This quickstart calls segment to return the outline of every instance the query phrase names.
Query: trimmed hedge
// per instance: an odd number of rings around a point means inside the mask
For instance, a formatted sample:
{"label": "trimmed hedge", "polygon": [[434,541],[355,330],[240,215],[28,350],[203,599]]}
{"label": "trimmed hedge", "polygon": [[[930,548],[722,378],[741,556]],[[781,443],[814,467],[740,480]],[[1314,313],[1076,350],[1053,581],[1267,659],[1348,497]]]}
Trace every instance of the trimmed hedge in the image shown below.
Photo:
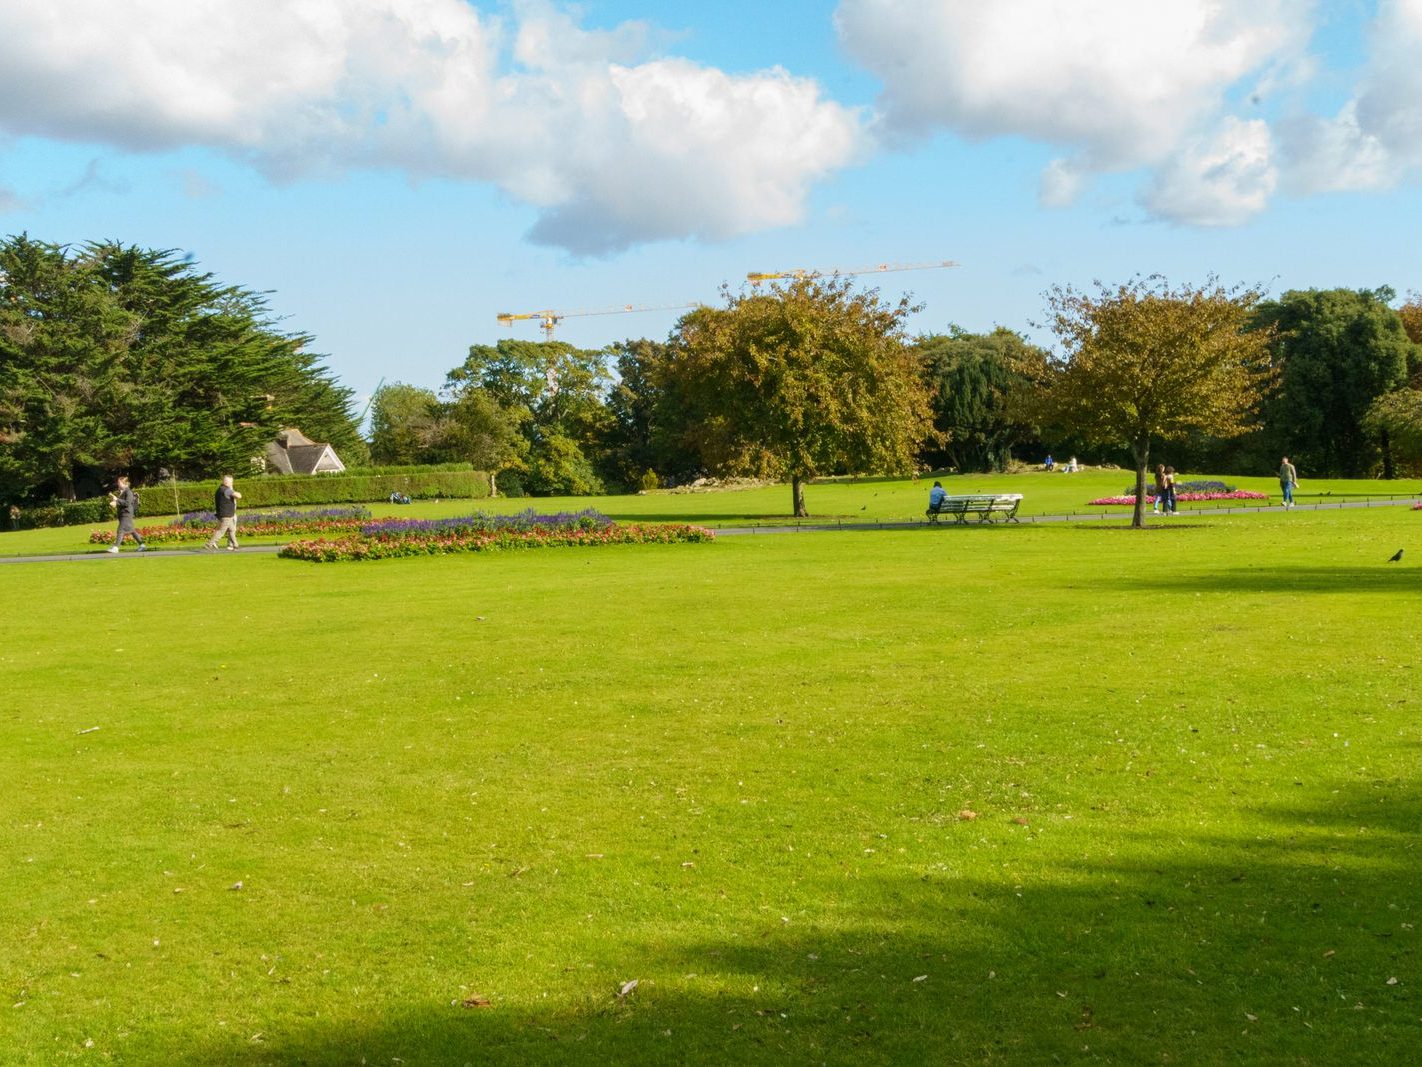
{"label": "trimmed hedge", "polygon": [[[375,474],[340,474],[238,477],[236,486],[243,495],[241,508],[272,506],[380,502],[397,490],[413,499],[476,499],[489,497],[489,474],[462,465],[464,469],[390,468],[404,473]],[[20,510],[12,525],[17,529],[96,523],[115,518],[105,496],[72,502],[59,502]],[[174,486],[162,483],[138,488],[141,516],[172,515],[174,502]],[[211,508],[218,481],[177,483],[178,511],[194,511]]]}

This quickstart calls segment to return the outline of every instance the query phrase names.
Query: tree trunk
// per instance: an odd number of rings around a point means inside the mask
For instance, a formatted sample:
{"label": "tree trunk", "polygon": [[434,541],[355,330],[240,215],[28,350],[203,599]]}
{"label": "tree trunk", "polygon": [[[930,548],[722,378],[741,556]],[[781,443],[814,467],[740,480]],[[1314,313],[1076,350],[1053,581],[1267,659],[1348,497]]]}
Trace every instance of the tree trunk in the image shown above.
{"label": "tree trunk", "polygon": [[1132,528],[1140,529],[1145,527],[1145,506],[1147,469],[1149,460],[1149,441],[1147,437],[1132,442],[1132,452],[1136,467],[1136,479],[1135,502],[1133,511]]}
{"label": "tree trunk", "polygon": [[793,515],[797,518],[809,518],[804,499],[804,481],[798,476],[792,476]]}

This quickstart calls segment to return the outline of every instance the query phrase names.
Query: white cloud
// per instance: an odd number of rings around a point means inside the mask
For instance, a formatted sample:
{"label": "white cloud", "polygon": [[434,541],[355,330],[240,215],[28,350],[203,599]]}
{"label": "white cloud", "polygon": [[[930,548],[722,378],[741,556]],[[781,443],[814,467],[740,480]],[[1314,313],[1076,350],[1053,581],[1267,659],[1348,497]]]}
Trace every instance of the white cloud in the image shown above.
{"label": "white cloud", "polygon": [[1390,187],[1422,172],[1422,47],[1422,0],[1382,0],[1369,31],[1369,58],[1354,97],[1332,118],[1300,117],[1280,127],[1288,165],[1287,176],[1290,188],[1300,193],[1372,190]]}
{"label": "white cloud", "polygon": [[369,166],[398,168],[410,174],[491,182],[543,212],[532,236],[579,252],[606,252],[640,241],[697,237],[714,239],[801,221],[810,185],[859,157],[865,145],[860,115],[823,97],[816,83],[777,70],[734,76],[680,59],[640,59],[655,31],[639,22],[600,32],[584,31],[551,3],[517,3],[512,27],[486,17],[463,0],[113,0],[52,0],[42,4],[0,4],[0,131],[150,151],[204,145],[245,160],[276,179]]}
{"label": "white cloud", "polygon": [[[1309,4],[1288,0],[1004,0],[842,0],[835,17],[842,42],[852,55],[883,80],[883,123],[891,135],[905,136],[947,129],[969,138],[1019,136],[1064,148],[1069,154],[1052,162],[1041,178],[1041,198],[1048,206],[1069,204],[1096,173],[1162,164],[1219,124],[1228,92],[1252,80],[1276,82],[1296,63],[1310,32]],[[1176,163],[1172,164],[1171,187],[1184,180]],[[1215,136],[1234,137],[1237,128]]]}
{"label": "white cloud", "polygon": [[1143,196],[1143,203],[1153,215],[1180,223],[1211,227],[1239,225],[1264,209],[1278,184],[1278,172],[1272,158],[1272,140],[1268,125],[1261,120],[1243,121],[1228,117],[1213,135],[1187,141],[1176,154],[1156,171]]}

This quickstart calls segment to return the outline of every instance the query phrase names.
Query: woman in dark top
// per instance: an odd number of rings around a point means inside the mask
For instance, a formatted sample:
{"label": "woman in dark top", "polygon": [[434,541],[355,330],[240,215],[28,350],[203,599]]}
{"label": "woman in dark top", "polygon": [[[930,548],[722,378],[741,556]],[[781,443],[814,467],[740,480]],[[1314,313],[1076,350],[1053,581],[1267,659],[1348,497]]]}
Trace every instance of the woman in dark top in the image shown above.
{"label": "woman in dark top", "polygon": [[136,531],[134,520],[138,505],[137,497],[131,487],[129,477],[122,476],[117,479],[116,489],[109,497],[110,506],[117,511],[118,526],[114,545],[107,550],[110,553],[118,553],[125,537],[131,538],[138,543],[138,551],[146,551],[146,545]]}

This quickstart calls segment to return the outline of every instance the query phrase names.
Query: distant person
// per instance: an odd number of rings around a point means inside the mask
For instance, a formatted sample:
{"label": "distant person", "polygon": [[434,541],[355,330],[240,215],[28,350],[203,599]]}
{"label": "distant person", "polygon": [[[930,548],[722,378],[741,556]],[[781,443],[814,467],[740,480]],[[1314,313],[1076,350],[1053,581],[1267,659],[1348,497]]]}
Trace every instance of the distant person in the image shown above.
{"label": "distant person", "polygon": [[1065,468],[1064,469],[1066,473],[1076,473],[1079,471],[1079,467],[1077,459],[1075,456],[1071,456]]}
{"label": "distant person", "polygon": [[237,500],[241,499],[242,494],[233,488],[233,475],[224,475],[215,493],[214,511],[219,523],[218,528],[206,543],[205,548],[215,550],[224,533],[228,539],[227,550],[234,551],[238,548],[236,533],[236,520]]}
{"label": "distant person", "polygon": [[1287,456],[1282,458],[1278,474],[1283,498],[1283,506],[1286,510],[1293,508],[1294,504],[1293,494],[1298,482],[1296,469]]}
{"label": "distant person", "polygon": [[1049,472],[1053,470],[1055,461],[1051,454],[1047,454],[1044,460],[1044,469]]}
{"label": "distant person", "polygon": [[1154,497],[1153,514],[1160,514],[1165,505],[1166,497],[1166,479],[1165,466],[1158,463],[1154,473],[1153,493]]}
{"label": "distant person", "polygon": [[1177,514],[1177,504],[1176,473],[1174,467],[1166,465],[1165,470],[1165,481],[1164,485],[1166,514],[1173,516]]}
{"label": "distant person", "polygon": [[146,544],[137,533],[134,520],[138,509],[138,499],[130,484],[130,479],[126,476],[121,476],[117,479],[115,491],[109,495],[109,505],[116,511],[118,523],[115,542],[107,551],[114,554],[119,552],[125,537],[131,538],[138,543],[138,552],[146,551]]}
{"label": "distant person", "polygon": [[943,503],[947,496],[946,492],[939,481],[935,481],[929,493],[929,506],[926,514],[931,515],[937,515],[942,507]]}

